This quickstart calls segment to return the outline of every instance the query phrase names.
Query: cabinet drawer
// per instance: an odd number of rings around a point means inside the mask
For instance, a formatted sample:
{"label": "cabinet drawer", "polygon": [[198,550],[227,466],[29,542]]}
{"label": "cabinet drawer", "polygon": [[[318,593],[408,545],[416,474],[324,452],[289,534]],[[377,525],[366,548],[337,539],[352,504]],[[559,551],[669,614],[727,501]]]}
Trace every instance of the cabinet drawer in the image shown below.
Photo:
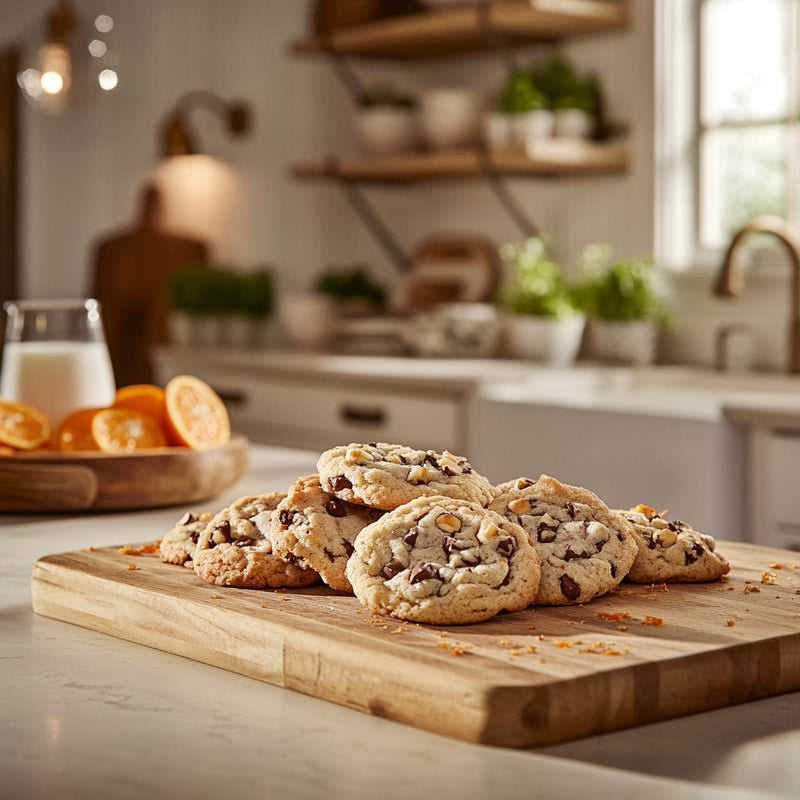
{"label": "cabinet drawer", "polygon": [[795,526],[800,530],[800,507],[797,500],[800,495],[800,436],[772,433],[766,442],[765,465],[766,510],[772,521]]}
{"label": "cabinet drawer", "polygon": [[460,451],[463,444],[464,414],[461,402],[456,398],[416,392],[398,393],[388,389],[323,386],[283,379],[252,378],[239,374],[233,375],[223,370],[205,369],[198,374],[213,387],[227,403],[233,428],[262,443],[318,449],[351,442],[382,441],[406,444],[415,448]]}

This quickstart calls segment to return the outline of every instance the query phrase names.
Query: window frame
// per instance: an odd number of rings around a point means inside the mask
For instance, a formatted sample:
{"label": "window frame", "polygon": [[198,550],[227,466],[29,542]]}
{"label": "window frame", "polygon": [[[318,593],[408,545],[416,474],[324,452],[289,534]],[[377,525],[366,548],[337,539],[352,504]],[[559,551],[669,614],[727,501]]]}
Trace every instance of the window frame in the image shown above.
{"label": "window frame", "polygon": [[[655,146],[654,251],[657,259],[667,270],[677,272],[697,271],[708,272],[717,270],[725,249],[702,246],[700,233],[701,187],[701,146],[706,131],[741,127],[740,123],[725,121],[712,125],[705,124],[702,114],[701,42],[703,9],[707,0],[656,0],[654,20],[655,84],[654,112],[656,137]],[[798,70],[794,69],[790,91],[795,104],[780,118],[755,122],[746,125],[787,124],[795,146],[787,157],[793,161],[796,174],[800,174],[800,156],[797,145],[800,140],[800,116],[798,112]],[[768,265],[781,260],[778,250],[769,240],[760,259]],[[800,208],[791,207],[791,197],[788,219],[796,225],[800,220]],[[800,0],[792,0],[793,23],[800,23]],[[796,67],[800,64],[796,47],[791,56]],[[795,206],[800,205],[800,200],[794,195]]]}

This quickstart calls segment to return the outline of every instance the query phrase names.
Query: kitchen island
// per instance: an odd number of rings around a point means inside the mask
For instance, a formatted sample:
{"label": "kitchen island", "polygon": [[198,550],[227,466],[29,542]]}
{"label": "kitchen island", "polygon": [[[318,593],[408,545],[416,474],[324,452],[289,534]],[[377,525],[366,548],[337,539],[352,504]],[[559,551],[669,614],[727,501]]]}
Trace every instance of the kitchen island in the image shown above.
{"label": "kitchen island", "polygon": [[[135,798],[146,797],[427,798],[634,797],[795,798],[800,781],[800,692],[544,748],[517,751],[469,744],[368,715],[169,654],[33,614],[30,603],[30,574],[36,559],[51,553],[151,541],[162,536],[186,508],[171,508],[124,513],[72,516],[4,515],[0,529],[8,553],[0,569],[3,622],[2,665],[4,744],[0,765],[3,798]],[[244,494],[285,489],[297,476],[314,471],[316,452],[253,446],[247,477],[207,505],[211,511]]]}

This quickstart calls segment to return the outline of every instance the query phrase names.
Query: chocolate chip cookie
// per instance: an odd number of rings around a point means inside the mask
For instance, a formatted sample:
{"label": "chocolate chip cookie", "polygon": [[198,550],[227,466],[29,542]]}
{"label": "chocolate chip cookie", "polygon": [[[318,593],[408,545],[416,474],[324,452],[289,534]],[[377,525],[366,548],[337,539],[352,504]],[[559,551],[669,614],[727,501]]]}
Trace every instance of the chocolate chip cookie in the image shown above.
{"label": "chocolate chip cookie", "polygon": [[494,496],[493,487],[485,477],[475,472],[466,459],[448,452],[422,451],[399,445],[373,442],[368,444],[352,444],[335,447],[321,454],[317,467],[323,489],[343,500],[388,511],[419,497],[436,495],[459,498],[486,506]]}
{"label": "chocolate chip cookie", "polygon": [[380,518],[384,512],[342,500],[324,491],[321,487],[318,474],[312,474],[298,479],[289,489],[288,494],[279,504],[272,518],[271,537],[273,552],[285,560],[317,571],[328,587],[352,593],[352,588],[345,575],[346,563],[354,548],[352,543],[364,527]]}
{"label": "chocolate chip cookie", "polygon": [[541,580],[535,605],[563,605],[584,603],[613,589],[628,573],[638,549],[631,524],[620,515],[612,511],[593,493],[586,489],[563,484],[551,477],[542,475],[534,484],[520,489],[512,489],[498,497],[489,507],[506,518],[522,526],[529,535],[542,561]]}
{"label": "chocolate chip cookie", "polygon": [[279,492],[242,497],[213,517],[200,536],[194,552],[194,570],[202,579],[217,585],[253,589],[308,586],[319,581],[318,573],[295,564],[289,564],[273,553],[270,539],[271,515],[286,494]]}
{"label": "chocolate chip cookie", "polygon": [[192,557],[199,538],[206,528],[213,515],[207,511],[201,514],[187,511],[165,535],[159,543],[159,552],[161,561],[172,564],[192,566]]}
{"label": "chocolate chip cookie", "polygon": [[668,520],[663,517],[666,512],[656,513],[652,508],[640,504],[632,509],[618,512],[632,524],[638,546],[638,552],[626,580],[641,583],[689,582],[702,582],[716,580],[729,572],[730,565],[726,558],[717,552],[714,538],[695,530],[688,524],[679,520]]}
{"label": "chocolate chip cookie", "polygon": [[347,564],[346,575],[360,601],[372,612],[418,622],[447,625],[481,622],[503,611],[523,610],[536,597],[540,574],[540,560],[524,529],[477,503],[439,496],[419,498],[401,506],[363,529],[355,541],[355,550]]}

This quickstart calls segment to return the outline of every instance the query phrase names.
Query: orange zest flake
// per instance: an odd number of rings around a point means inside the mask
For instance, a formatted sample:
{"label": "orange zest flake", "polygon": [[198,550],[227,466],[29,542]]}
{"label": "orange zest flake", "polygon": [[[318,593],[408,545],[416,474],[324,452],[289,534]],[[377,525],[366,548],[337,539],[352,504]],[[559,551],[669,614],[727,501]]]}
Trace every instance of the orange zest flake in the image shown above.
{"label": "orange zest flake", "polygon": [[212,599],[219,599],[220,597],[220,595],[216,594],[211,594],[209,597]]}
{"label": "orange zest flake", "polygon": [[584,648],[583,652],[602,655],[613,656],[621,655],[625,652],[627,652],[627,646],[623,646],[623,648],[619,649],[612,643],[605,643],[596,641],[589,647]]}
{"label": "orange zest flake", "polygon": [[631,615],[626,612],[602,612],[597,612],[597,616],[599,619],[613,621],[619,621],[623,619],[631,619]]}
{"label": "orange zest flake", "polygon": [[406,628],[402,626],[399,626],[394,629],[390,631],[390,634],[398,634],[406,632]]}
{"label": "orange zest flake", "polygon": [[537,629],[535,624],[530,624],[525,626],[525,628],[528,630],[535,630]]}
{"label": "orange zest flake", "polygon": [[581,644],[581,640],[555,640],[556,646],[563,648],[568,648],[574,646],[572,645],[577,645]]}
{"label": "orange zest flake", "polygon": [[743,591],[746,594],[748,594],[761,591],[759,587],[751,585],[746,585]]}
{"label": "orange zest flake", "polygon": [[156,540],[155,542],[138,547],[134,547],[130,545],[125,545],[119,550],[123,555],[140,556],[146,554],[152,554],[158,552],[160,544],[160,540]]}
{"label": "orange zest flake", "polygon": [[773,585],[777,583],[777,577],[775,573],[764,571],[761,575],[761,583]]}
{"label": "orange zest flake", "polygon": [[641,503],[630,509],[631,511],[641,513],[651,517],[654,513],[654,508],[653,508]]}
{"label": "orange zest flake", "polygon": [[130,571],[139,569],[137,565],[135,564],[129,564],[127,568]]}
{"label": "orange zest flake", "polygon": [[645,615],[641,622],[642,625],[649,625],[658,627],[662,627],[664,623],[663,619],[649,615]]}
{"label": "orange zest flake", "polygon": [[732,627],[735,625],[735,621],[731,619],[726,620],[726,624],[728,627]]}

